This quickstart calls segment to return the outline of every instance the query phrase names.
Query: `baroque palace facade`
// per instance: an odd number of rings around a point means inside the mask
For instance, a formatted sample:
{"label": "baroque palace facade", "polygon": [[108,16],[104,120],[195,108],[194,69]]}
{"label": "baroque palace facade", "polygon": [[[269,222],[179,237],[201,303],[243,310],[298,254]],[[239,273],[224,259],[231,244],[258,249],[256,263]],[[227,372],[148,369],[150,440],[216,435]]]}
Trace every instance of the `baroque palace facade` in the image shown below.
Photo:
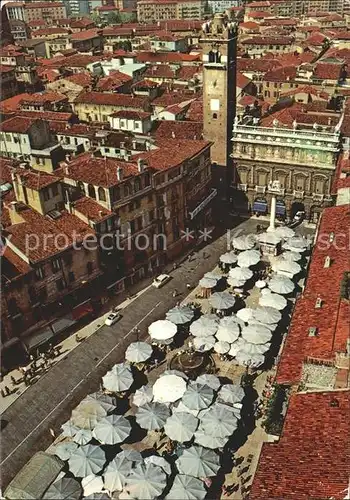
{"label": "baroque palace facade", "polygon": [[297,211],[305,211],[307,219],[316,223],[320,213],[324,207],[332,204],[331,189],[332,177],[335,171],[341,142],[339,130],[335,127],[332,131],[320,131],[316,129],[298,130],[296,122],[292,129],[279,127],[277,123],[272,128],[255,125],[241,124],[237,118],[233,130],[233,155],[235,166],[235,176],[232,184],[233,188],[232,197],[234,209],[240,212],[250,212],[263,215],[269,213],[272,194],[271,189],[273,181],[279,181],[280,189],[280,194],[277,200],[277,217],[293,217]]}

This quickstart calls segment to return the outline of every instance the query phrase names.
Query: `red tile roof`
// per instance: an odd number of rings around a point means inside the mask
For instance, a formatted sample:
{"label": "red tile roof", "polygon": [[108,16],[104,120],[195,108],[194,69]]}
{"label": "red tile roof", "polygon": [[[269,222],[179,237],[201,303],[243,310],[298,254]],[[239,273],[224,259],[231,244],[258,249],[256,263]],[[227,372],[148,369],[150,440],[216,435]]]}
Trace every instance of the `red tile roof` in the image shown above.
{"label": "red tile roof", "polygon": [[262,46],[269,45],[290,45],[294,42],[292,37],[270,37],[256,36],[253,38],[242,40],[240,43],[244,45],[264,45]]}
{"label": "red tile roof", "polygon": [[70,37],[72,41],[88,40],[94,38],[101,36],[102,32],[101,30],[97,29],[91,29],[87,30],[84,30],[80,32],[74,33]]}
{"label": "red tile roof", "polygon": [[77,68],[86,68],[87,65],[92,63],[101,61],[101,56],[94,56],[86,54],[77,54],[66,57],[55,57],[48,59],[41,59],[37,62],[42,65],[49,66],[53,68],[68,68],[72,67]]}
{"label": "red tile roof", "polygon": [[341,67],[342,69],[342,64],[335,64],[322,62],[318,62],[316,65],[313,76],[315,78],[325,80],[338,80],[340,75]]}
{"label": "red tile roof", "polygon": [[110,158],[95,157],[92,153],[85,153],[75,158],[65,167],[60,168],[56,173],[63,176],[63,177],[92,184],[96,186],[107,187],[111,187],[121,182],[118,179],[117,172],[119,166],[123,171],[123,179],[133,176],[138,174],[138,169],[136,164],[125,162]]}
{"label": "red tile roof", "polygon": [[14,72],[16,68],[13,66],[7,66],[0,64],[0,73],[7,73]]}
{"label": "red tile roof", "polygon": [[67,36],[69,35],[69,30],[65,28],[55,27],[47,27],[49,28],[38,29],[32,32],[32,37],[37,38],[45,38],[46,36],[63,34]]}
{"label": "red tile roof", "polygon": [[239,29],[255,30],[259,30],[260,25],[257,23],[252,21],[248,21],[239,24]]}
{"label": "red tile roof", "polygon": [[277,68],[272,70],[265,73],[264,77],[264,81],[280,82],[284,82],[295,79],[297,72],[297,67],[295,66],[282,66],[284,67]]}
{"label": "red tile roof", "polygon": [[97,84],[97,89],[100,91],[112,91],[122,86],[131,81],[132,81],[132,77],[121,72],[116,70],[112,72],[107,76],[100,79]]}
{"label": "red tile roof", "polygon": [[327,92],[321,90],[314,87],[310,85],[305,85],[303,86],[299,86],[298,88],[292,89],[282,93],[283,96],[291,96],[302,93],[308,94],[316,97],[323,100],[329,100],[330,96]]}
{"label": "red tile roof", "polygon": [[[33,269],[11,249],[7,246],[6,247],[3,254],[3,258],[4,258],[14,267],[16,271],[16,275],[14,278],[10,278],[11,280],[19,277],[24,275],[28,273]],[[4,265],[4,263],[1,264]]]}
{"label": "red tile roof", "polygon": [[75,99],[75,103],[82,103],[113,106],[126,108],[137,109],[143,110],[148,107],[148,99],[143,97],[126,94],[109,93],[97,92],[83,92]]}
{"label": "red tile roof", "polygon": [[193,62],[200,62],[200,54],[188,54],[173,52],[155,52],[147,51],[145,52],[139,52],[137,55],[137,61],[140,63],[172,63]]}
{"label": "red tile roof", "polygon": [[249,500],[290,500],[329,499],[340,500],[346,498],[346,492],[349,486],[349,471],[350,455],[349,451],[350,433],[349,419],[350,409],[350,391],[344,391],[320,392],[297,394],[291,396],[287,414],[282,435],[278,443],[264,443],[258,466],[249,496]]}
{"label": "red tile roof", "polygon": [[41,2],[25,3],[25,9],[29,9],[46,8],[55,8],[59,7],[64,8],[64,4],[61,2],[49,1],[51,2]]}
{"label": "red tile roof", "polygon": [[208,141],[200,140],[182,140],[166,138],[164,139],[158,139],[157,144],[158,149],[145,153],[141,154],[140,157],[146,159],[149,166],[150,167],[156,170],[165,170],[182,164],[186,161],[196,156],[208,148],[212,144]]}
{"label": "red tile roof", "polygon": [[241,89],[243,89],[253,81],[241,73],[239,72],[237,72],[236,79],[236,86]]}
{"label": "red tile roof", "polygon": [[111,114],[110,116],[114,117],[118,117],[133,120],[143,120],[150,119],[152,115],[153,114],[145,112],[139,111],[125,110],[121,110]]}
{"label": "red tile roof", "polygon": [[21,100],[21,104],[43,104],[48,102],[51,103],[57,103],[63,101],[67,101],[67,97],[63,94],[56,92],[46,91],[46,92],[30,94],[26,94]]}
{"label": "red tile roof", "polygon": [[177,71],[167,64],[157,64],[147,68],[143,75],[146,78],[150,78],[154,77],[158,78],[175,79]]}
{"label": "red tile roof", "polygon": [[158,139],[173,138],[184,140],[188,139],[193,140],[202,139],[203,135],[203,122],[185,121],[170,121],[160,121],[157,123],[157,127],[154,132],[154,136]]}
{"label": "red tile roof", "polygon": [[43,19],[36,19],[38,20],[33,20],[27,23],[27,25],[29,28],[33,28],[42,26],[46,26],[46,21]]}
{"label": "red tile roof", "polygon": [[135,82],[132,86],[132,88],[136,89],[141,88],[139,89],[148,88],[155,88],[159,87],[160,84],[161,83],[150,80],[144,79],[143,80]]}
{"label": "red tile roof", "polygon": [[[277,372],[277,382],[284,384],[298,383],[301,379],[301,372],[304,359],[308,357],[324,360],[333,360],[336,351],[345,351],[348,331],[340,339],[337,332],[338,316],[339,310],[342,300],[340,296],[340,286],[344,273],[350,270],[349,254],[350,236],[348,229],[350,225],[350,212],[348,204],[324,209],[318,234],[318,238],[313,251],[305,288],[301,297],[297,301]],[[317,336],[310,337],[307,330],[311,327],[316,327],[318,332]],[[331,266],[325,269],[324,264],[327,256],[331,258]],[[322,300],[322,308],[315,308],[316,301],[319,296]],[[331,233],[335,234],[333,242],[328,241]]]}
{"label": "red tile roof", "polygon": [[345,188],[350,188],[350,160],[345,158],[343,154],[338,159],[337,167],[333,181],[331,193],[333,194],[337,194],[338,189]]}
{"label": "red tile roof", "polygon": [[62,179],[54,175],[39,171],[28,170],[21,168],[17,168],[14,172],[17,178],[20,178],[22,182],[27,188],[35,190],[39,190],[49,186],[58,182]]}
{"label": "red tile roof", "polygon": [[277,67],[282,67],[281,63],[277,60],[273,59],[267,60],[263,58],[256,59],[244,58],[237,58],[237,70],[243,72],[258,72],[265,73]]}
{"label": "red tile roof", "polygon": [[50,83],[57,80],[60,76],[60,72],[58,70],[54,69],[38,68],[37,71],[38,75],[41,79],[46,81]]}
{"label": "red tile roof", "polygon": [[104,220],[110,217],[113,213],[109,210],[102,206],[95,200],[94,200],[85,196],[79,199],[73,203],[73,213],[77,212],[81,214],[88,219],[96,223]]}
{"label": "red tile roof", "polygon": [[271,16],[271,14],[270,12],[262,11],[250,11],[247,15],[248,17],[256,19],[263,19]]}
{"label": "red tile roof", "polygon": [[198,122],[203,122],[203,99],[201,98],[197,98],[191,103],[189,108],[186,113],[186,120]]}
{"label": "red tile roof", "polygon": [[176,78],[177,80],[181,80],[188,81],[194,78],[199,76],[202,72],[202,67],[194,66],[183,66],[177,71]]}
{"label": "red tile roof", "polygon": [[0,184],[8,183],[12,183],[12,181],[11,172],[15,170],[15,168],[19,166],[19,161],[11,158],[5,157],[0,156]]}
{"label": "red tile roof", "polygon": [[2,132],[14,133],[20,133],[25,134],[23,133],[29,132],[28,131],[35,121],[35,119],[18,116],[17,116],[7,119],[1,124],[0,128]]}
{"label": "red tile roof", "polygon": [[319,32],[314,32],[316,33],[312,33],[306,40],[305,43],[306,47],[307,45],[322,46],[322,45],[327,39],[327,37],[321,33]]}
{"label": "red tile roof", "polygon": [[94,26],[94,22],[90,19],[86,18],[80,18],[82,19],[71,20],[70,25],[72,29],[77,28],[85,28],[89,26]]}
{"label": "red tile roof", "polygon": [[89,73],[77,73],[70,76],[68,76],[64,77],[64,79],[70,82],[85,88],[86,87],[88,87],[92,85],[93,79],[92,75]]}
{"label": "red tile roof", "polygon": [[167,107],[194,99],[194,95],[192,93],[190,94],[186,94],[171,92],[167,91],[169,92],[164,92],[163,95],[157,97],[151,102],[152,107],[161,107],[165,108]]}
{"label": "red tile roof", "polygon": [[49,121],[52,120],[66,123],[71,121],[74,117],[73,113],[58,112],[52,111],[42,111],[44,112],[36,111],[16,111],[16,116],[29,118],[34,119],[41,119]]}

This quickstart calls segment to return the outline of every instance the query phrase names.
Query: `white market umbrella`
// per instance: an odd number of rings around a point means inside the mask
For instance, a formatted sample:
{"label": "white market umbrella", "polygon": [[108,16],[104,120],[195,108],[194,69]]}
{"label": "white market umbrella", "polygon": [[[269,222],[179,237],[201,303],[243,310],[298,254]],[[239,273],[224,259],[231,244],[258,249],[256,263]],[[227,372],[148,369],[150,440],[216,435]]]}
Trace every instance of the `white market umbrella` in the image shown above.
{"label": "white market umbrella", "polygon": [[87,395],[85,399],[82,401],[96,401],[103,408],[109,413],[113,412],[116,408],[117,407],[117,403],[116,398],[106,394],[101,391],[97,391],[97,392]]}
{"label": "white market umbrella", "polygon": [[238,255],[238,265],[242,268],[248,268],[255,265],[259,262],[260,262],[261,256],[259,251],[255,250],[247,250]]}
{"label": "white market umbrella", "polygon": [[272,336],[272,332],[268,329],[263,326],[255,325],[248,325],[247,327],[243,328],[242,332],[242,336],[245,341],[256,344],[264,344],[270,341]]}
{"label": "white market umbrella", "polygon": [[73,478],[65,477],[64,476],[53,482],[45,492],[42,500],[80,500],[82,493],[82,489],[78,481]]}
{"label": "white market umbrella", "polygon": [[220,319],[219,324],[219,328],[222,327],[230,329],[231,327],[231,325],[233,330],[234,329],[236,328],[232,326],[234,323],[238,324],[240,328],[241,327],[244,326],[244,322],[239,318],[238,319],[237,315],[229,315],[231,316],[226,316]]}
{"label": "white market umbrella", "polygon": [[80,428],[78,426],[74,425],[72,421],[70,420],[69,420],[63,424],[62,425],[61,427],[62,431],[62,435],[66,437],[72,437],[78,432]]}
{"label": "white market umbrella", "polygon": [[128,390],[131,386],[133,382],[133,377],[130,365],[126,363],[121,363],[113,366],[111,370],[102,377],[103,387],[107,390],[111,392],[122,392]]}
{"label": "white market umbrella", "polygon": [[175,324],[185,324],[189,322],[193,319],[194,315],[194,311],[189,307],[188,306],[184,306],[182,307],[175,307],[169,310],[167,314],[166,315],[166,320],[170,321]]}
{"label": "white market umbrella", "polygon": [[242,288],[245,284],[245,280],[238,280],[235,278],[233,278],[229,276],[227,278],[227,283],[230,287],[237,288]]}
{"label": "white market umbrella", "polygon": [[98,446],[89,444],[84,446],[80,446],[71,456],[68,462],[69,466],[69,469],[75,477],[85,477],[91,474],[95,474],[102,470],[106,460],[104,451]]}
{"label": "white market umbrella", "polygon": [[282,259],[272,264],[272,269],[278,274],[282,274],[287,273],[287,275],[291,275],[293,276],[297,274],[301,271],[301,266],[296,262]]}
{"label": "white market umbrella", "polygon": [[257,367],[263,364],[265,360],[264,356],[261,354],[257,354],[253,356],[246,353],[242,351],[241,351],[236,355],[236,359],[239,364],[246,366]]}
{"label": "white market umbrella", "polygon": [[177,328],[175,324],[170,321],[166,320],[159,320],[152,323],[149,328],[148,332],[152,339],[161,340],[165,340],[173,338],[177,332]]}
{"label": "white market umbrella", "polygon": [[229,273],[229,277],[239,281],[246,281],[252,278],[253,274],[253,270],[252,272],[248,267],[237,267],[235,268],[230,270]]}
{"label": "white market umbrella", "polygon": [[161,467],[165,473],[169,476],[170,476],[172,472],[170,463],[164,458],[160,456],[156,455],[150,455],[144,459],[144,463],[147,464],[151,463],[152,464],[156,466]]}
{"label": "white market umbrella", "polygon": [[242,321],[247,322],[252,318],[254,314],[254,310],[252,308],[247,307],[240,309],[237,313],[237,317],[242,320]]}
{"label": "white market umbrella", "polygon": [[176,375],[165,375],[158,379],[153,386],[153,394],[155,402],[167,403],[174,402],[178,400],[182,397],[186,390],[187,384],[183,378]]}
{"label": "white market umbrella", "polygon": [[300,253],[291,251],[286,251],[278,258],[288,261],[292,261],[296,262],[300,260],[301,260],[302,257]]}
{"label": "white market umbrella", "polygon": [[195,433],[194,437],[195,439],[195,443],[200,445],[206,448],[213,449],[219,449],[224,447],[227,442],[229,438],[228,436],[224,437],[220,437],[214,436],[210,434],[205,433],[203,429],[202,429],[200,425],[199,427]]}
{"label": "white market umbrella", "polygon": [[158,376],[161,377],[168,375],[174,375],[178,376],[182,378],[186,381],[188,381],[188,376],[183,372],[179,370],[174,369],[170,369],[166,370]]}
{"label": "white market umbrella", "polygon": [[276,245],[281,241],[282,237],[274,232],[266,232],[258,235],[257,238],[259,242],[260,243],[266,245]]}
{"label": "white market umbrella", "polygon": [[126,361],[137,363],[141,363],[147,361],[152,355],[153,350],[151,345],[145,342],[134,342],[129,345],[126,351],[125,355]]}
{"label": "white market umbrella", "polygon": [[73,441],[78,444],[80,445],[84,445],[89,443],[92,439],[93,438],[92,431],[88,429],[80,429],[75,435],[73,438]]}
{"label": "white market umbrella", "polygon": [[247,343],[240,349],[239,353],[243,352],[244,353],[250,356],[254,356],[258,354],[264,354],[268,351],[270,347],[270,343],[262,344]]}
{"label": "white market umbrella", "polygon": [[164,426],[164,430],[166,434],[171,440],[183,443],[191,440],[198,426],[199,421],[198,418],[187,412],[178,412],[171,415],[167,420]]}
{"label": "white market umbrella", "polygon": [[[286,226],[280,226],[276,228],[272,234],[273,234],[275,234],[281,238],[285,239],[287,238],[291,238],[295,235],[295,231],[293,229]],[[269,233],[267,234],[271,234],[272,233]]]}
{"label": "white market umbrella", "polygon": [[234,306],[236,301],[234,296],[229,293],[224,291],[225,292],[219,292],[213,293],[209,299],[209,302],[212,307],[216,309],[223,310],[229,309],[233,307]]}
{"label": "white market umbrella", "polygon": [[218,280],[216,279],[211,278],[207,277],[203,277],[199,282],[199,286],[206,289],[210,289],[214,288],[217,284]]}
{"label": "white market umbrella", "polygon": [[99,420],[107,415],[107,412],[97,402],[91,401],[82,401],[72,412],[71,420],[73,424],[82,429],[87,429],[92,430]]}
{"label": "white market umbrella", "polygon": [[232,323],[227,323],[227,326],[221,326],[221,323],[215,336],[218,340],[218,341],[231,343],[235,341],[239,337],[240,331],[240,326],[235,322],[230,322]]}
{"label": "white market umbrella", "polygon": [[262,323],[269,324],[274,324],[278,323],[281,319],[281,315],[280,311],[272,307],[266,307],[258,306],[254,311],[254,316],[253,314],[254,319]]}
{"label": "white market umbrella", "polygon": [[189,329],[191,334],[196,337],[205,337],[215,335],[218,328],[219,319],[216,316],[216,319],[213,319],[202,316],[191,324]]}
{"label": "white market umbrella", "polygon": [[272,307],[277,309],[279,310],[283,310],[287,305],[287,301],[283,296],[273,293],[269,293],[260,297],[259,301],[259,305],[262,306]]}
{"label": "white market umbrella", "polygon": [[206,337],[194,337],[193,340],[193,344],[196,351],[201,352],[205,352],[210,351],[214,347],[216,340],[214,336],[208,336]]}
{"label": "white market umbrella", "polygon": [[249,325],[257,325],[262,326],[269,329],[272,332],[274,332],[276,329],[278,325],[279,324],[271,324],[263,323],[258,321],[253,318],[249,321]]}
{"label": "white market umbrella", "polygon": [[225,384],[219,389],[217,400],[227,404],[233,405],[233,404],[241,402],[244,398],[245,394],[243,387],[238,384]]}
{"label": "white market umbrella", "polygon": [[57,456],[63,460],[68,460],[73,453],[75,452],[78,447],[78,444],[74,442],[68,441],[70,442],[64,442],[58,445],[54,448],[54,452]]}
{"label": "white market umbrella", "polygon": [[219,354],[225,354],[229,352],[230,348],[230,344],[228,342],[222,341],[220,341],[215,343],[214,348],[215,352]]}
{"label": "white market umbrella", "polygon": [[103,477],[92,474],[90,474],[82,479],[82,485],[84,493],[84,497],[86,497],[95,494],[102,493],[104,488],[104,483],[102,478]]}
{"label": "white market umbrella", "polygon": [[218,272],[220,271],[213,270],[215,271],[210,271],[204,274],[203,278],[215,279],[213,280],[220,281],[218,280],[222,279],[222,275]]}
{"label": "white market umbrella", "polygon": [[207,493],[204,482],[201,480],[188,475],[182,474],[178,474],[175,478],[172,486],[168,494],[165,498],[165,500],[203,500]]}
{"label": "white market umbrella", "polygon": [[267,285],[265,281],[263,280],[258,280],[255,284],[256,287],[260,289],[264,289],[266,286]]}
{"label": "white market umbrella", "polygon": [[220,388],[221,384],[221,383],[218,377],[214,375],[210,374],[205,374],[198,376],[195,382],[198,384],[206,385],[213,389],[215,391],[216,391]]}
{"label": "white market umbrella", "polygon": [[241,348],[244,343],[245,343],[244,338],[243,340],[240,336],[235,342],[231,344],[230,350],[228,354],[232,357],[235,357],[237,353]]}
{"label": "white market umbrella", "polygon": [[249,234],[251,235],[244,235],[236,237],[232,239],[231,243],[233,247],[234,248],[238,250],[247,250],[251,249],[255,246],[256,242],[254,235]]}
{"label": "white market umbrella", "polygon": [[93,431],[94,438],[98,440],[101,444],[112,445],[123,442],[130,434],[131,430],[131,426],[129,421],[124,417],[120,415],[110,415],[101,420],[96,426]]}
{"label": "white market umbrella", "polygon": [[219,456],[214,451],[196,445],[184,450],[181,456],[176,461],[177,468],[181,474],[187,474],[198,478],[202,478],[216,476],[220,466]]}
{"label": "white market umbrella", "polygon": [[182,412],[189,413],[196,417],[198,416],[199,412],[199,410],[193,410],[189,408],[181,401],[176,405],[178,406],[173,406],[172,411],[174,412],[172,413]]}
{"label": "white market umbrella", "polygon": [[200,418],[200,423],[201,427],[205,433],[217,437],[221,437],[221,438],[229,436],[233,434],[237,427],[237,421],[229,410],[224,407],[215,404],[207,410],[205,412]]}
{"label": "white market umbrella", "polygon": [[115,458],[109,463],[105,470],[103,474],[105,488],[111,493],[115,491],[122,491],[125,485],[126,481],[126,477],[130,472],[134,464],[119,454],[117,454]]}
{"label": "white market umbrella", "polygon": [[293,281],[286,277],[281,275],[274,275],[271,279],[268,284],[268,287],[274,292],[280,294],[286,295],[294,291],[295,286],[293,282]]}
{"label": "white market umbrella", "polygon": [[222,255],[221,255],[219,259],[221,263],[231,265],[236,263],[237,261],[237,255],[233,252],[228,252]]}
{"label": "white market umbrella", "polygon": [[285,249],[285,245],[286,245],[294,248],[299,248],[300,250],[298,251],[303,251],[307,248],[309,244],[307,239],[300,236],[293,236],[295,237],[288,238],[286,242],[287,243],[283,246]]}
{"label": "white market umbrella", "polygon": [[126,448],[117,454],[115,458],[117,458],[121,460],[125,460],[131,462],[133,462],[133,465],[139,462],[143,463],[143,459],[141,453],[138,451],[134,449],[130,448]]}
{"label": "white market umbrella", "polygon": [[165,404],[157,403],[148,403],[139,408],[136,414],[136,420],[140,427],[144,429],[151,430],[158,430],[164,427],[165,422],[170,415],[170,411]]}
{"label": "white market umbrella", "polygon": [[132,398],[132,402],[135,406],[139,407],[151,402],[153,399],[153,391],[151,386],[147,384],[147,385],[142,386],[140,389],[136,390],[136,391]]}
{"label": "white market umbrella", "polygon": [[201,384],[197,382],[192,382],[188,385],[187,389],[182,398],[182,401],[184,405],[193,410],[201,410],[207,408],[212,402],[214,397],[214,393],[213,389],[209,386],[205,384]]}
{"label": "white market umbrella", "polygon": [[139,464],[133,469],[130,472],[126,479],[126,489],[132,498],[139,500],[153,500],[161,495],[167,484],[166,475],[162,468],[149,463],[150,464]]}

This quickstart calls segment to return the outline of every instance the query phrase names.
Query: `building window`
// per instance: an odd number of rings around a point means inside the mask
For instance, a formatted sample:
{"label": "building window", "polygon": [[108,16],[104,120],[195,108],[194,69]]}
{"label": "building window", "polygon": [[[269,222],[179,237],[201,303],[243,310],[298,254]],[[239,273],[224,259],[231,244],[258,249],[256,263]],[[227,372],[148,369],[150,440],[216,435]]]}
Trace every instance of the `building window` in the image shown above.
{"label": "building window", "polygon": [[138,209],[141,207],[141,200],[139,199],[137,199],[135,203],[135,208]]}
{"label": "building window", "polygon": [[94,199],[96,199],[96,195],[95,188],[92,184],[89,184],[88,187],[88,196]]}
{"label": "building window", "polygon": [[56,286],[58,291],[60,291],[64,290],[65,286],[66,286],[64,281],[62,280],[64,279],[60,279],[56,281]]}
{"label": "building window", "polygon": [[131,195],[132,193],[131,185],[128,182],[126,185],[125,183],[124,190],[124,195],[127,196]]}
{"label": "building window", "polygon": [[52,189],[52,196],[54,196],[54,197],[58,195],[58,185],[56,184],[54,184],[51,189]]}
{"label": "building window", "polygon": [[139,191],[141,188],[141,184],[140,179],[136,179],[134,183],[134,188],[135,192]]}
{"label": "building window", "polygon": [[40,280],[44,278],[45,277],[45,273],[43,267],[37,267],[35,270],[35,275],[38,280]]}
{"label": "building window", "polygon": [[69,272],[68,275],[68,279],[70,283],[74,282],[75,281],[75,277],[74,272]]}
{"label": "building window", "polygon": [[36,291],[34,287],[30,286],[28,289],[28,290],[30,301],[33,305],[34,304],[38,302],[38,297]]}
{"label": "building window", "polygon": [[87,273],[90,274],[92,273],[93,269],[93,264],[90,260],[87,264]]}
{"label": "building window", "polygon": [[43,191],[43,195],[44,201],[48,201],[50,198],[50,194],[48,189],[44,189]]}
{"label": "building window", "polygon": [[213,113],[212,117],[213,119],[217,119],[217,113]]}
{"label": "building window", "polygon": [[305,181],[303,177],[298,177],[296,180],[296,190],[300,191],[304,191]]}
{"label": "building window", "polygon": [[101,201],[105,202],[106,200],[106,196],[104,188],[100,187],[98,189],[98,195],[99,201]]}
{"label": "building window", "polygon": [[51,262],[52,271],[55,273],[59,271],[61,266],[60,265],[60,259],[53,259]]}

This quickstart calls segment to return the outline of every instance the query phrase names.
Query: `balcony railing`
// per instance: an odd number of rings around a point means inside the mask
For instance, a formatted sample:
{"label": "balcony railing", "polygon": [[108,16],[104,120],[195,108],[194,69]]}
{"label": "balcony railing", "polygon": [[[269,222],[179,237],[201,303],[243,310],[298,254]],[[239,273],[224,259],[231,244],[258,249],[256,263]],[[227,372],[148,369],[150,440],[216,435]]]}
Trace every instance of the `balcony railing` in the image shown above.
{"label": "balcony railing", "polygon": [[189,216],[191,220],[207,206],[212,199],[214,199],[217,194],[217,190],[213,188],[208,196],[191,212],[189,212]]}
{"label": "balcony railing", "polygon": [[255,186],[255,191],[258,193],[260,193],[264,194],[266,191],[266,186],[258,185]]}
{"label": "balcony railing", "polygon": [[325,141],[329,142],[338,143],[339,139],[339,133],[333,133],[313,130],[311,131],[292,129],[264,127],[251,125],[238,125],[233,128],[233,134],[238,134],[240,133],[245,135],[248,134],[269,136],[278,137],[287,137],[302,138],[311,139],[317,141]]}
{"label": "balcony railing", "polygon": [[303,199],[305,194],[305,192],[303,191],[294,190],[293,193],[293,197],[297,199]]}
{"label": "balcony railing", "polygon": [[312,193],[312,197],[314,201],[318,201],[322,202],[324,199],[324,195],[322,194],[316,193]]}

